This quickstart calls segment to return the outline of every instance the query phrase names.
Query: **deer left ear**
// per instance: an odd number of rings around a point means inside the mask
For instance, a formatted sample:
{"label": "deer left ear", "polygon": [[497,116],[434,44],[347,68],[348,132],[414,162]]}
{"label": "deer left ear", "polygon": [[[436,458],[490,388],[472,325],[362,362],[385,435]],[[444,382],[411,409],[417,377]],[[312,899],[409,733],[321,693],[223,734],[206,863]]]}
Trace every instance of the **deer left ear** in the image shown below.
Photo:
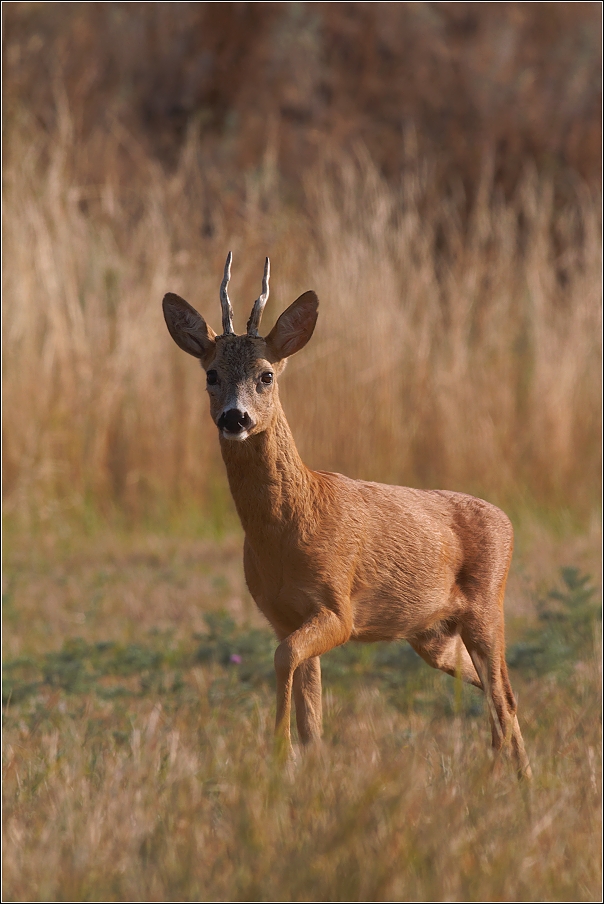
{"label": "deer left ear", "polygon": [[189,304],[185,300],[173,293],[167,293],[162,302],[166,324],[172,337],[182,350],[200,359],[205,368],[213,356],[215,349],[215,333],[206,323],[203,317]]}
{"label": "deer left ear", "polygon": [[310,339],[314,331],[318,315],[318,298],[314,291],[307,291],[294,301],[279,318],[277,322],[265,340],[267,346],[271,356],[271,361],[275,362],[285,359],[303,348]]}

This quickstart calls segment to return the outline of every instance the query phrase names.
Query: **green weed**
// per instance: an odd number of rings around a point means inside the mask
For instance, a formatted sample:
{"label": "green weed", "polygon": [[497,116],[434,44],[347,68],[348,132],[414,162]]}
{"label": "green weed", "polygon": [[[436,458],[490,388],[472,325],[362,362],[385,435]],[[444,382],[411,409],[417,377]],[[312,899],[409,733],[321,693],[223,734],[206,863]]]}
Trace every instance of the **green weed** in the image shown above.
{"label": "green weed", "polygon": [[563,567],[560,571],[563,589],[553,588],[537,601],[538,625],[526,631],[525,637],[508,648],[507,657],[510,666],[528,675],[543,675],[551,672],[565,677],[576,663],[593,656],[602,616],[601,596],[593,585],[591,577],[582,573],[576,567]]}
{"label": "green weed", "polygon": [[[6,661],[3,667],[3,700],[14,705],[44,690],[61,690],[68,694],[96,694],[103,699],[124,695],[146,695],[177,691],[182,684],[182,674],[200,665],[210,669],[213,677],[211,695],[214,701],[235,687],[238,693],[272,685],[275,638],[267,629],[238,624],[227,612],[205,613],[206,633],[194,635],[188,643],[172,644],[169,634],[150,631],[145,642],[127,643],[108,641],[87,642],[79,637],[67,639],[60,650]],[[482,712],[481,693],[465,686],[460,693],[451,679],[429,669],[406,643],[378,643],[366,645],[351,643],[331,651],[321,659],[325,687],[344,695],[356,695],[363,686],[376,688],[400,711],[436,709],[444,715],[464,711],[468,716]],[[565,674],[579,661],[592,654],[596,628],[601,618],[601,602],[589,576],[570,566],[560,570],[564,589],[551,589],[537,604],[539,626],[526,628],[524,637],[509,647],[507,658],[511,668],[528,678],[548,673]]]}

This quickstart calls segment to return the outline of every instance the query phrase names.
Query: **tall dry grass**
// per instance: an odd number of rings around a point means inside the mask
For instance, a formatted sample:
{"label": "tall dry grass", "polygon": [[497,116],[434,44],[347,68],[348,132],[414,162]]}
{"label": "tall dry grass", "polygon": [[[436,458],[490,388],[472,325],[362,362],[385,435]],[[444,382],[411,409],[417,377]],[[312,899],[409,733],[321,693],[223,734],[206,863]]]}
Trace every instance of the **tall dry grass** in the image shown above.
{"label": "tall dry grass", "polygon": [[[309,349],[292,361],[284,379],[286,411],[304,458],[310,465],[386,481],[467,489],[502,500],[518,495],[579,511],[592,508],[599,484],[600,228],[598,202],[580,182],[566,208],[554,207],[552,184],[528,168],[512,202],[505,202],[494,188],[488,163],[466,225],[461,213],[466,201],[462,191],[443,200],[433,186],[429,165],[419,159],[394,189],[384,181],[362,147],[351,158],[329,157],[306,178],[303,204],[289,202],[269,139],[261,168],[233,182],[206,161],[197,129],[192,128],[176,169],[168,175],[116,121],[104,138],[98,184],[78,185],[74,157],[92,151],[75,143],[67,102],[57,94],[61,116],[55,141],[49,143],[25,116],[5,142],[4,329],[4,457],[7,512],[49,519],[61,508],[80,512],[87,504],[103,511],[118,508],[138,517],[188,503],[202,504],[221,467],[199,367],[172,345],[161,316],[161,298],[168,289],[182,294],[214,324],[219,321],[218,288],[226,250],[234,251],[232,291],[236,321],[241,329],[259,289],[263,256],[268,253],[273,264],[272,292],[265,318],[266,326],[300,292],[313,287],[321,299],[319,325]],[[135,176],[126,186],[116,176],[125,156]]]}

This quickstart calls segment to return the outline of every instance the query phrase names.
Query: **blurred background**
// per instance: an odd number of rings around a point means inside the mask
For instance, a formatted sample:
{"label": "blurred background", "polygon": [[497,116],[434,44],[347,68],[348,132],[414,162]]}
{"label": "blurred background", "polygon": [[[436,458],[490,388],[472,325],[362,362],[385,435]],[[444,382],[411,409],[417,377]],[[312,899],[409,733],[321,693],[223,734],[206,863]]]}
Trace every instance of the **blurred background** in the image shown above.
{"label": "blurred background", "polygon": [[600,504],[601,12],[600,3],[261,3],[16,3],[3,4],[4,198],[4,481],[6,514],[27,525],[90,514],[156,522],[193,509],[216,521],[230,505],[200,368],[173,345],[163,322],[160,299],[167,290],[184,295],[215,327],[221,322],[218,292],[226,252],[233,249],[232,299],[240,331],[260,290],[264,256],[272,257],[271,297],[264,318],[266,329],[298,294],[312,287],[322,302],[314,339],[283,376],[284,406],[304,460],[311,466],[382,481],[469,491],[499,503],[589,517]]}

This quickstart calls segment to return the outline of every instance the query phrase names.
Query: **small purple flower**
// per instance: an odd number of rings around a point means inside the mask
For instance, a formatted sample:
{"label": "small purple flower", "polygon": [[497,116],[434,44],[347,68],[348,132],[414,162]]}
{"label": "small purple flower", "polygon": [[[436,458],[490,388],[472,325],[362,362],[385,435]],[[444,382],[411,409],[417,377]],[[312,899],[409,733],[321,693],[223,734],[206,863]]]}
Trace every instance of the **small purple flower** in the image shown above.
{"label": "small purple flower", "polygon": [[235,664],[239,664],[242,662],[242,658],[239,654],[233,653],[230,656],[230,662],[234,663]]}

